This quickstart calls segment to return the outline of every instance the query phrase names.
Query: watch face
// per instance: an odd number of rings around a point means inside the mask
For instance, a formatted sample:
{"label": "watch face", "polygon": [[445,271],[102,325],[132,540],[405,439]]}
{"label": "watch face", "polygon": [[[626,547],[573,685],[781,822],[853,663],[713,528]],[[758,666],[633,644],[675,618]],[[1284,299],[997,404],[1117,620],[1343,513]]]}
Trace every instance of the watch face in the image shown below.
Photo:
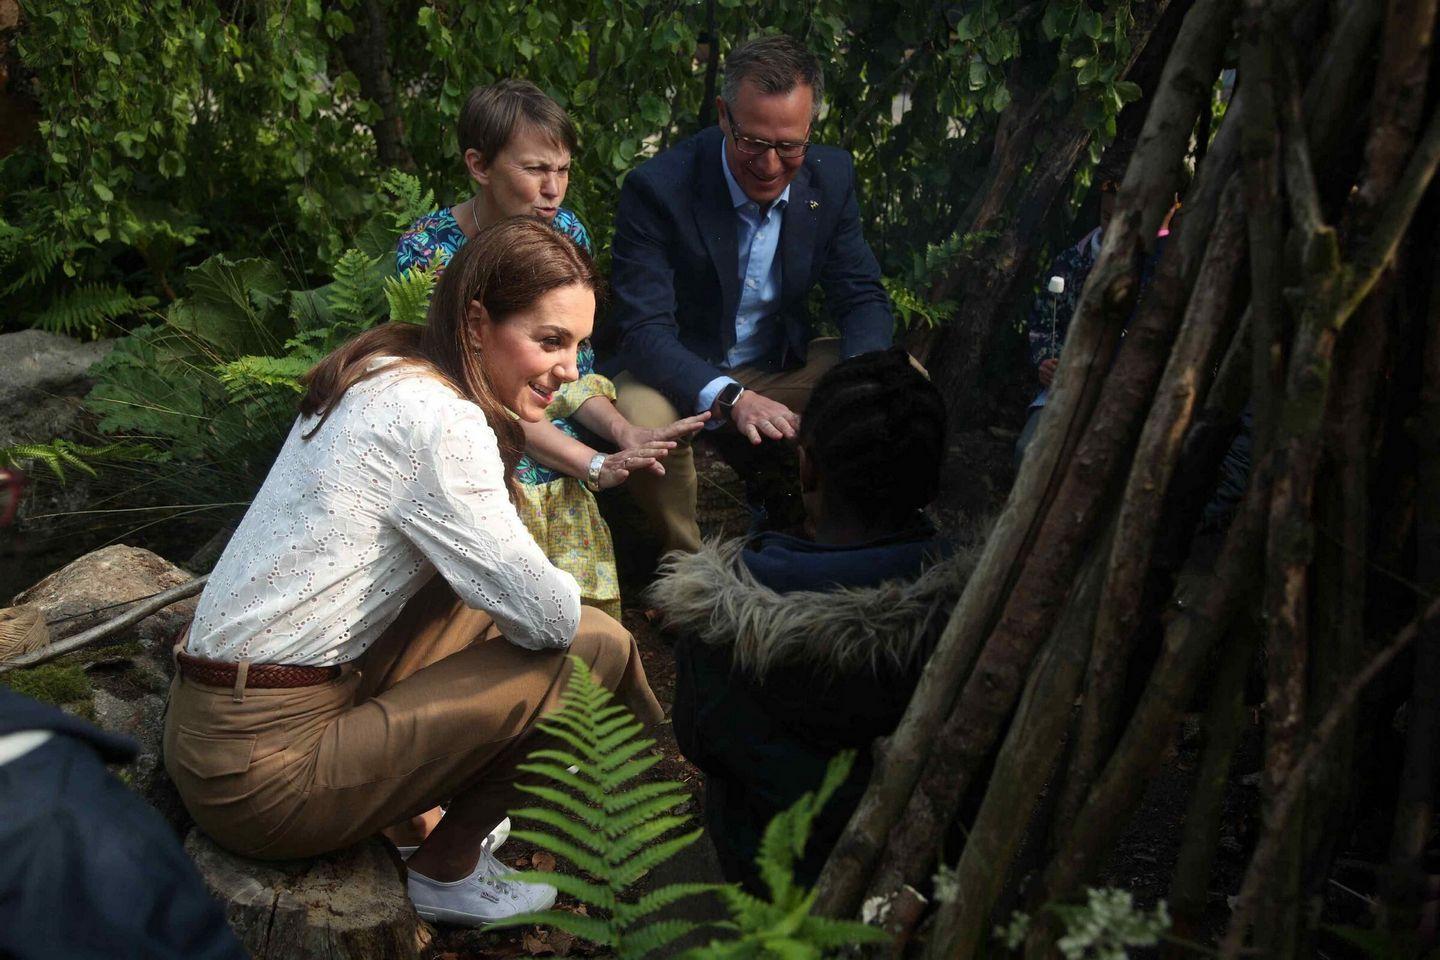
{"label": "watch face", "polygon": [[723,408],[729,408],[737,401],[743,389],[737,384],[728,384],[720,393],[718,397],[718,403]]}

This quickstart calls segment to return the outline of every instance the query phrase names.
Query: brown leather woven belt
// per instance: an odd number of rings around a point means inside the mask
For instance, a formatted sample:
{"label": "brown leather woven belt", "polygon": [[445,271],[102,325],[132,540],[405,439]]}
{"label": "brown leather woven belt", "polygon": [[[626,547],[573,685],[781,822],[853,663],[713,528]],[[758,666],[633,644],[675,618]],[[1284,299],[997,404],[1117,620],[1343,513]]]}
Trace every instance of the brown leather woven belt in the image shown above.
{"label": "brown leather woven belt", "polygon": [[[245,680],[244,688],[282,688],[311,686],[329,682],[342,674],[339,666],[319,667],[315,666],[260,663],[250,663]],[[238,664],[210,660],[193,656],[179,649],[176,653],[176,661],[180,673],[189,680],[204,685],[228,688],[234,688],[239,670]]]}

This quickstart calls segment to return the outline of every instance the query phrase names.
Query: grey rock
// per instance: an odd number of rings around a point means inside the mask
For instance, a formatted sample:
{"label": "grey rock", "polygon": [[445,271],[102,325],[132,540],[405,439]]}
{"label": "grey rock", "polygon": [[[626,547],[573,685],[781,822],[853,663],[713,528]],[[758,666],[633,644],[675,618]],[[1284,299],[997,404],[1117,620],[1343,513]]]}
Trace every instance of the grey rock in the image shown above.
{"label": "grey rock", "polygon": [[92,386],[87,372],[93,364],[107,355],[115,343],[110,340],[84,342],[38,329],[0,335],[0,447],[20,442],[42,442],[68,435],[81,417],[80,401]]}
{"label": "grey rock", "polygon": [[[176,635],[192,619],[198,598],[190,598],[163,609],[122,632],[74,655],[83,661],[94,688],[93,709],[95,723],[106,730],[136,739],[141,749],[136,761],[124,769],[122,776],[180,832],[189,826],[189,818],[163,766],[161,743],[166,700],[171,674],[170,648]],[[191,574],[147,550],[124,545],[115,545],[84,555],[17,596],[14,603],[32,603],[41,609],[56,641],[123,613],[130,602],[192,580]]]}

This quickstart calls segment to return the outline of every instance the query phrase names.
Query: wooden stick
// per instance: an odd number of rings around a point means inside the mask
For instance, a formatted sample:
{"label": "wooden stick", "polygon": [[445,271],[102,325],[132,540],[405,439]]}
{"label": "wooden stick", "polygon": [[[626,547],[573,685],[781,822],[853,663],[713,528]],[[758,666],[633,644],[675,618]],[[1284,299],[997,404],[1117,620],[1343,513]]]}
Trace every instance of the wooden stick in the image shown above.
{"label": "wooden stick", "polygon": [[164,591],[138,603],[126,613],[27,655],[0,664],[0,673],[26,668],[53,660],[112,635],[139,622],[159,610],[172,604],[200,593],[208,579],[207,574]]}

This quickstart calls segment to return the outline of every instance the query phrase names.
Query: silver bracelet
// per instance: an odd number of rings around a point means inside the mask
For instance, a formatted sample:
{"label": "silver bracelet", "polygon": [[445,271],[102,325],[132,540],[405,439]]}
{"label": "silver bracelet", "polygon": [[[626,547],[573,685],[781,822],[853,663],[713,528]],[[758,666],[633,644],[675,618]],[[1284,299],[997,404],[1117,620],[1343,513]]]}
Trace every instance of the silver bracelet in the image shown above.
{"label": "silver bracelet", "polygon": [[592,458],[588,466],[586,476],[583,481],[584,485],[593,492],[599,492],[600,488],[599,483],[602,469],[606,459],[606,455],[602,453],[596,453]]}

